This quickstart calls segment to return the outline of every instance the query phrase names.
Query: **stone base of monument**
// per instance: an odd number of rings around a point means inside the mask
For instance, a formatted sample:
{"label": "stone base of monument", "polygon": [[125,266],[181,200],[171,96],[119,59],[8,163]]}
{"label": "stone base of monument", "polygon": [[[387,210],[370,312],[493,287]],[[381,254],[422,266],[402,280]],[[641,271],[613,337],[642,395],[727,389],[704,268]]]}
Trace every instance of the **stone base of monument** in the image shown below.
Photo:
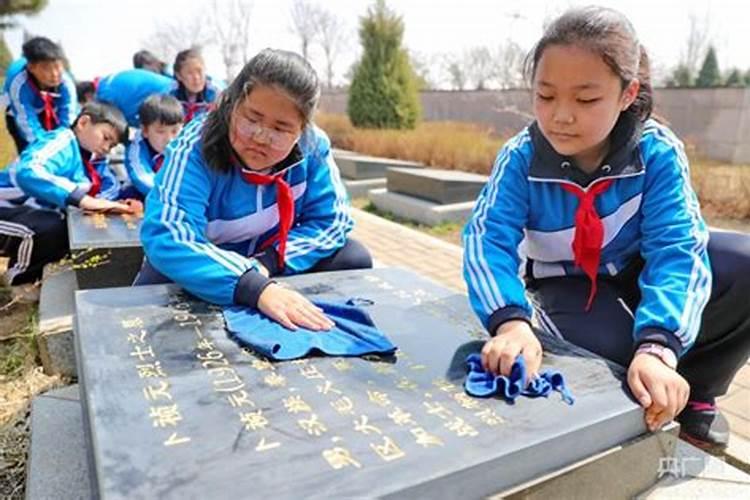
{"label": "stone base of monument", "polygon": [[69,264],[54,263],[45,266],[39,305],[39,319],[37,343],[41,360],[46,374],[53,375],[58,374],[73,378],[77,377],[75,351],[73,333],[73,320],[75,312],[74,301],[74,294],[78,287],[75,273]]}
{"label": "stone base of monument", "polygon": [[382,188],[369,191],[369,199],[378,210],[391,213],[401,218],[430,226],[433,226],[448,222],[465,223],[474,208],[474,201],[446,204],[441,204],[394,192]]}
{"label": "stone base of monument", "polygon": [[366,179],[357,180],[353,179],[348,179],[344,178],[343,181],[350,198],[364,198],[368,197],[371,190],[384,188],[386,184],[386,178]]}
{"label": "stone base of monument", "polygon": [[28,453],[26,471],[26,500],[46,499],[90,499],[93,495],[89,482],[90,470],[83,431],[82,410],[79,398],[79,389],[77,384],[46,393],[33,399],[31,417],[31,440]]}
{"label": "stone base of monument", "polygon": [[68,208],[67,223],[70,242],[71,258],[80,289],[130,286],[141,266],[143,258],[143,250],[140,243],[139,234],[141,219],[135,216],[125,215],[84,214],[80,209]]}
{"label": "stone base of monument", "polygon": [[388,191],[407,195],[443,205],[447,205],[464,202],[473,202],[478,196],[488,179],[486,176],[460,171],[431,168],[417,169],[389,168],[386,174]]}

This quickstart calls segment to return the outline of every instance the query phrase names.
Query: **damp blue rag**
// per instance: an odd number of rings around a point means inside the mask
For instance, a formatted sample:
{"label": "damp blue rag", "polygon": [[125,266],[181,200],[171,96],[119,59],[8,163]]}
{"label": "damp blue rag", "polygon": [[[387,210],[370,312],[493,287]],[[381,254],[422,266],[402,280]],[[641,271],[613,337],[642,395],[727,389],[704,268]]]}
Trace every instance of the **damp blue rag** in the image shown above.
{"label": "damp blue rag", "polygon": [[466,357],[467,369],[467,375],[464,385],[465,391],[472,396],[485,398],[499,395],[509,403],[513,403],[517,397],[521,395],[533,398],[540,397],[547,397],[553,391],[559,392],[563,400],[570,405],[574,404],[574,398],[566,386],[564,378],[560,372],[549,370],[541,373],[534,379],[529,382],[527,378],[525,362],[522,355],[518,355],[511,369],[510,376],[496,376],[484,370],[481,361],[481,354],[473,353]]}
{"label": "damp blue rag", "polygon": [[290,330],[256,310],[240,306],[224,307],[223,314],[230,337],[241,346],[249,348],[272,360],[289,360],[304,357],[314,351],[333,356],[358,356],[368,354],[392,354],[397,348],[374,324],[368,313],[358,307],[354,306],[352,301],[343,304],[320,301],[312,301],[336,324],[332,329],[325,331],[315,331],[300,327],[294,331]]}

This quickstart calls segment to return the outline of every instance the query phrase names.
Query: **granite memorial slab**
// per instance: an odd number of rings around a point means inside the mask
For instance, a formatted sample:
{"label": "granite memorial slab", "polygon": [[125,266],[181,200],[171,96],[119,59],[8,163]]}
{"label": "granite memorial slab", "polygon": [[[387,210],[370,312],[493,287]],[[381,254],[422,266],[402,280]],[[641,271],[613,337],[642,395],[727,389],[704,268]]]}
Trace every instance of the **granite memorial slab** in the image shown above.
{"label": "granite memorial slab", "polygon": [[76,369],[75,350],[73,336],[74,294],[78,286],[75,272],[69,262],[62,262],[45,265],[39,303],[39,318],[37,343],[41,360],[46,374],[51,375],[58,374],[73,378],[77,376]]}
{"label": "granite memorial slab", "polygon": [[71,254],[80,289],[129,286],[140,268],[143,257],[143,252],[139,237],[141,217],[127,214],[87,214],[77,208],[69,207],[67,217],[67,221]]}
{"label": "granite memorial slab", "polygon": [[363,180],[381,178],[385,178],[387,169],[394,167],[407,168],[424,168],[422,164],[415,162],[353,154],[341,154],[334,157],[335,161],[344,179]]}
{"label": "granite memorial slab", "polygon": [[415,169],[392,168],[386,173],[388,191],[404,194],[443,205],[464,202],[474,202],[489,178],[485,176],[466,172],[431,168]]}
{"label": "granite memorial slab", "polygon": [[227,498],[248,496],[282,498],[380,497],[393,498],[477,498],[500,492],[644,435],[643,411],[623,392],[623,369],[552,337],[542,337],[545,348],[544,368],[562,371],[577,402],[569,407],[556,393],[548,398],[518,400],[513,406],[497,399],[474,399],[464,394],[465,356],[480,349],[487,336],[470,310],[465,297],[403,269],[385,268],[298,276],[281,280],[310,298],[330,301],[355,299],[399,348],[394,356],[354,358],[318,357],[275,363],[240,347],[227,337],[220,310],[188,295],[174,285],[156,285],[127,289],[84,290],[76,293],[76,343],[86,435],[90,445],[93,488],[101,498]]}

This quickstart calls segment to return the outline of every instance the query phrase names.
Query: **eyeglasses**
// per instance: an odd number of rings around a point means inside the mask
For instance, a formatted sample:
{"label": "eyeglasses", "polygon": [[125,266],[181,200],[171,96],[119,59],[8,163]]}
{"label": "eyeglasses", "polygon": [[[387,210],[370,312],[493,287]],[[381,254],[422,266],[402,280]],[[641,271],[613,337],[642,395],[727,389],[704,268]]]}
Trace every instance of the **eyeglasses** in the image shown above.
{"label": "eyeglasses", "polygon": [[265,127],[259,123],[239,115],[235,115],[234,119],[237,133],[244,139],[256,139],[260,136],[263,136],[269,147],[275,150],[283,151],[289,148],[298,138],[298,134],[290,132],[280,131]]}

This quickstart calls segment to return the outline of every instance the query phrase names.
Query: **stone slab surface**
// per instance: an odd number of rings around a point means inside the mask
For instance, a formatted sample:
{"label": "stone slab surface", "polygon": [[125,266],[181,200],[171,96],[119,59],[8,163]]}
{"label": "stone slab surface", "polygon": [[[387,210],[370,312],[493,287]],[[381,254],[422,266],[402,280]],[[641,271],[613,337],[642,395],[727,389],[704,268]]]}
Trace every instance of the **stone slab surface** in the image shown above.
{"label": "stone slab surface", "polygon": [[386,175],[388,191],[408,195],[443,205],[464,202],[474,202],[487,181],[486,176],[465,172],[431,168],[417,169],[389,168]]}
{"label": "stone slab surface", "polygon": [[496,399],[478,400],[466,397],[462,389],[465,355],[479,350],[486,337],[469,308],[465,297],[402,269],[379,269],[298,276],[283,281],[311,298],[331,300],[365,299],[374,303],[366,308],[375,322],[400,348],[391,358],[345,358],[315,357],[296,362],[272,363],[239,347],[227,337],[217,310],[180,292],[176,286],[159,285],[129,289],[90,290],[77,292],[77,344],[80,374],[98,492],[102,498],[158,497],[163,498],[224,498],[252,493],[260,497],[288,498],[313,497],[480,497],[502,491],[628,441],[644,433],[642,410],[622,391],[622,369],[570,345],[545,336],[545,366],[563,371],[577,400],[574,406],[565,405],[556,394],[547,399],[522,399],[512,406]]}
{"label": "stone slab surface", "polygon": [[424,168],[422,164],[415,162],[359,155],[352,155],[347,154],[334,157],[337,164],[343,178],[347,179],[362,180],[364,179],[385,178],[387,169],[392,167],[413,168]]}
{"label": "stone slab surface", "polygon": [[471,214],[475,204],[473,201],[456,203],[443,205],[411,196],[389,191],[385,189],[374,189],[369,191],[368,197],[379,210],[391,213],[403,219],[416,222],[430,226],[433,226],[448,222],[464,224]]}

